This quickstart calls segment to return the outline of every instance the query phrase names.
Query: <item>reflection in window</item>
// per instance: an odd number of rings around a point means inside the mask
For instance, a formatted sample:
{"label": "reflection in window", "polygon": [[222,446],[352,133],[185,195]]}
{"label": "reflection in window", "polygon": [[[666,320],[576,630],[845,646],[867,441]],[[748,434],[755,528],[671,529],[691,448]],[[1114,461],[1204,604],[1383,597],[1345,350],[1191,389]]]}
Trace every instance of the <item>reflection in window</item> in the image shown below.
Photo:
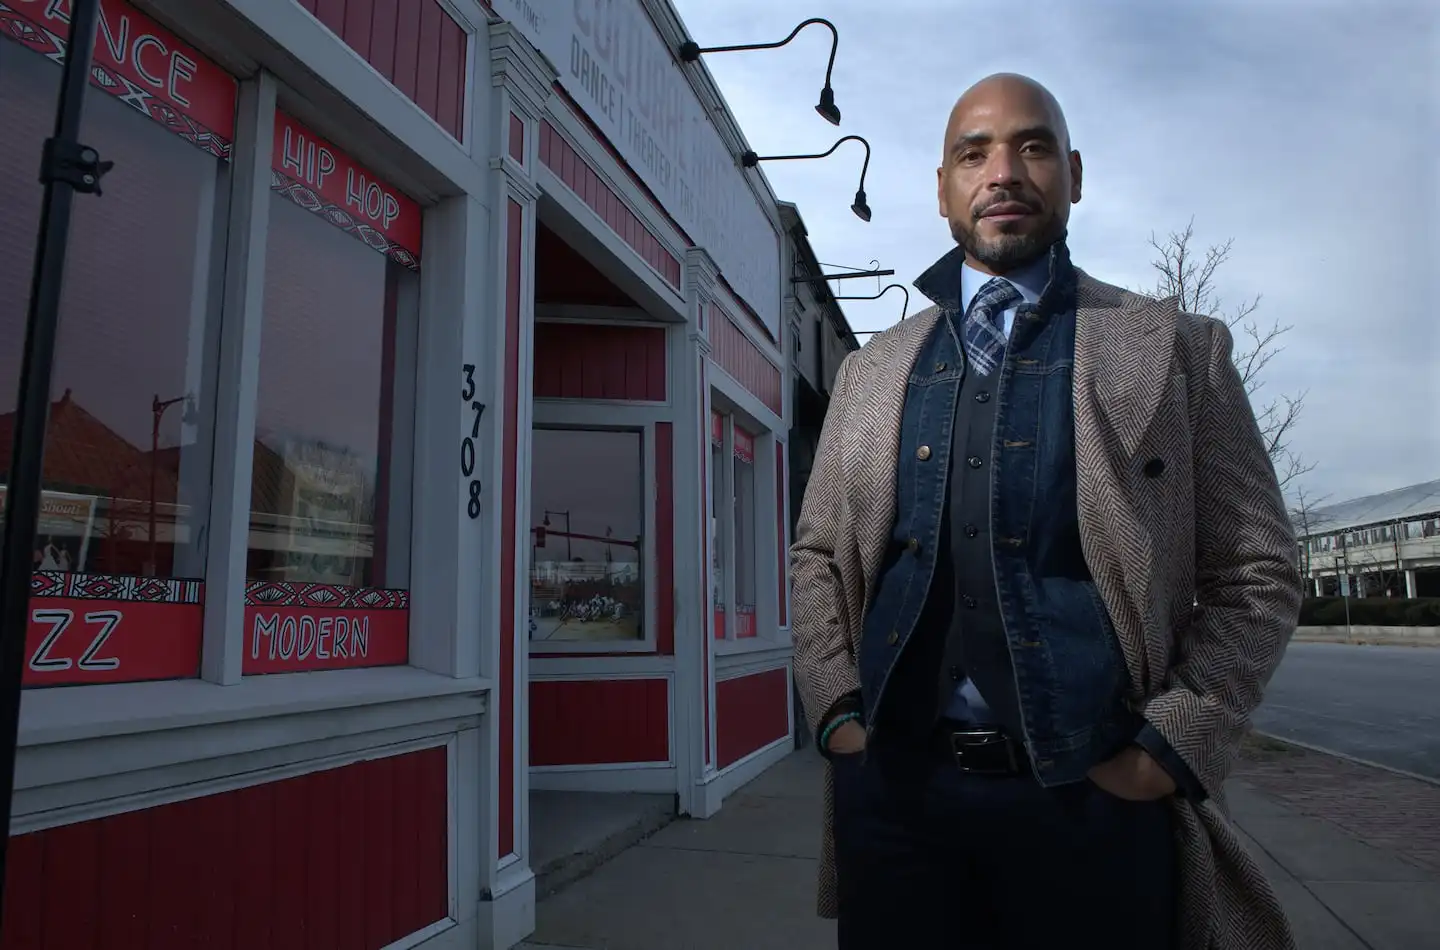
{"label": "reflection in window", "polygon": [[734,635],[738,638],[756,637],[756,569],[757,563],[756,520],[755,440],[753,435],[736,425],[733,429],[734,453],[733,479],[734,491],[735,583],[736,614]]}
{"label": "reflection in window", "polygon": [[644,471],[642,437],[640,432],[540,428],[533,431],[531,511],[531,603],[530,636],[533,641],[607,641],[644,639],[644,580],[641,554],[644,522]]}
{"label": "reflection in window", "polygon": [[408,585],[410,471],[409,412],[418,307],[419,275],[280,195],[272,193],[267,244],[247,575],[254,580],[309,582],[348,586],[401,588]]}
{"label": "reflection in window", "polygon": [[724,449],[724,416],[712,413],[710,481],[710,500],[711,506],[710,535],[712,547],[711,560],[711,575],[713,618],[713,637],[723,639],[726,633],[726,566],[728,562],[725,543],[728,526],[729,505],[725,502],[727,478]]}
{"label": "reflection in window", "polygon": [[[46,439],[42,504],[33,557],[36,570],[202,578],[210,486],[212,398],[228,193],[228,164],[167,130],[128,104],[93,88],[85,99],[80,137],[116,165],[105,181],[103,199],[75,201],[70,226]],[[49,59],[0,39],[0,250],[0,423],[0,487],[8,480],[15,405],[42,191],[34,176],[42,142],[51,135],[60,71]]]}

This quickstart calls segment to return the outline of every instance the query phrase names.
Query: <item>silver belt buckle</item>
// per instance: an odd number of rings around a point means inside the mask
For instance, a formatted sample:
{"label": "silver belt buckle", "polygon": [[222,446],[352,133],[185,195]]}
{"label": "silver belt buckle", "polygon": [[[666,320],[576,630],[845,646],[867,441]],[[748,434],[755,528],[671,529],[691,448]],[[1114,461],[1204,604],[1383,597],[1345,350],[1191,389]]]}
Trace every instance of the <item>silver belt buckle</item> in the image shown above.
{"label": "silver belt buckle", "polygon": [[[964,773],[1002,775],[1019,773],[1019,766],[1014,745],[1002,732],[994,729],[967,729],[952,731],[950,735],[950,746],[957,768]],[[998,742],[1003,745],[1005,752],[1005,767],[982,767],[967,765],[965,761],[967,750],[988,747]]]}

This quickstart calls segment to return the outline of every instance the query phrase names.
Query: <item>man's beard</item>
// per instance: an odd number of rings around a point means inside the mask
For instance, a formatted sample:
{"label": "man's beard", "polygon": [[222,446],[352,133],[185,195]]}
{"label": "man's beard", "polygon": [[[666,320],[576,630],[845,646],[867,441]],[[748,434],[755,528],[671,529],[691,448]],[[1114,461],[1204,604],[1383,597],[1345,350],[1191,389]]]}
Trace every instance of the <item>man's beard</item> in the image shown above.
{"label": "man's beard", "polygon": [[992,238],[981,238],[977,221],[973,229],[967,231],[959,222],[950,223],[953,238],[965,251],[967,258],[977,261],[993,272],[1000,273],[1016,269],[1035,260],[1045,253],[1063,234],[1063,229],[1052,215],[1040,230],[1028,233],[1007,234],[1001,233]]}

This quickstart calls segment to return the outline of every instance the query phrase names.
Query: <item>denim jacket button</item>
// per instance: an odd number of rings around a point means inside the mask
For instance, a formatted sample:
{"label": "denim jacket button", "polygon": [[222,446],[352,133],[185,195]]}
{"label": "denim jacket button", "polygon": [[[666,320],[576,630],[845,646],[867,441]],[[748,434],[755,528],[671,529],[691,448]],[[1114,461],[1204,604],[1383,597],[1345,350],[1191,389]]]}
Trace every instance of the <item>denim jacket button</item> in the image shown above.
{"label": "denim jacket button", "polygon": [[913,554],[917,553],[920,549],[920,543],[917,538],[913,537],[908,539],[906,546],[909,551]]}
{"label": "denim jacket button", "polygon": [[918,449],[916,453],[917,458],[921,461],[927,461],[931,456],[931,448],[927,445],[921,445]]}
{"label": "denim jacket button", "polygon": [[940,361],[935,364],[935,372],[941,372],[945,371],[947,367],[947,363],[943,361]]}
{"label": "denim jacket button", "polygon": [[977,527],[972,524],[967,524],[963,530],[967,538],[975,538],[979,532]]}
{"label": "denim jacket button", "polygon": [[987,403],[990,399],[990,393],[986,391],[980,391],[975,396],[975,401],[979,403]]}
{"label": "denim jacket button", "polygon": [[898,642],[899,636],[898,631],[892,629],[886,639],[887,644],[893,646]]}
{"label": "denim jacket button", "polygon": [[967,459],[969,466],[973,469],[978,469],[982,467],[984,461],[978,456],[971,456]]}
{"label": "denim jacket button", "polygon": [[966,608],[973,609],[977,606],[977,601],[974,597],[966,596],[963,599],[963,603]]}

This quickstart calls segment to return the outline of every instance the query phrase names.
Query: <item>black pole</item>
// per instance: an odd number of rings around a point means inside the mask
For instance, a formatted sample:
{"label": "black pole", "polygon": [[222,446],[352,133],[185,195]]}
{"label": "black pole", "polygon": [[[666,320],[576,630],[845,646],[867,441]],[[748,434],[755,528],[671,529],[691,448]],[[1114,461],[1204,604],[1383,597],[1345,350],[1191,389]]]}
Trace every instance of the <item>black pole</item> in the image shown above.
{"label": "black pole", "polygon": [[0,558],[0,810],[6,826],[0,840],[0,887],[5,882],[23,668],[25,664],[29,593],[33,562],[33,543],[41,501],[44,442],[67,239],[74,192],[99,193],[99,179],[109,167],[95,151],[78,143],[83,102],[90,76],[99,0],[73,0],[71,26],[53,137],[44,142],[41,171],[44,195],[29,301],[5,511],[3,553]]}

